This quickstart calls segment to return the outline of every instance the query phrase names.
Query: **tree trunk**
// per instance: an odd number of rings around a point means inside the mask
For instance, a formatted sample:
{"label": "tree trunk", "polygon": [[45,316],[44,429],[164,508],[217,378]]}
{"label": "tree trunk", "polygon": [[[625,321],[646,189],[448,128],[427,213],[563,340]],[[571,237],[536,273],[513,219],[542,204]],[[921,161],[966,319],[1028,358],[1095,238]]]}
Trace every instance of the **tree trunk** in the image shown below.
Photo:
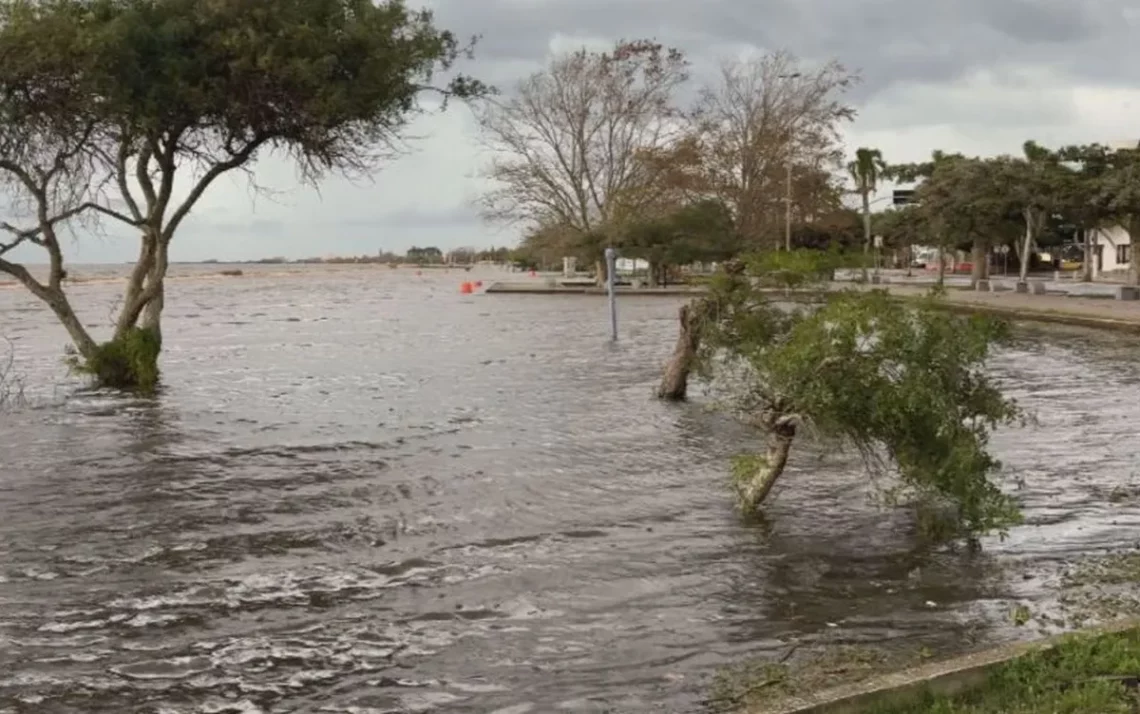
{"label": "tree trunk", "polygon": [[147,280],[148,286],[153,293],[142,314],[141,327],[152,332],[160,345],[162,340],[161,317],[164,308],[165,286],[165,278],[168,268],[168,247],[166,243],[160,240],[157,244],[154,263],[149,273]]}
{"label": "tree trunk", "polygon": [[971,286],[976,288],[979,281],[984,280],[988,278],[988,255],[984,238],[975,238],[973,242],[971,257],[972,261],[971,282]]}
{"label": "tree trunk", "polygon": [[1140,285],[1140,253],[1137,252],[1137,244],[1140,239],[1140,216],[1134,214],[1127,216],[1124,222],[1124,227],[1129,237],[1129,255],[1130,259],[1127,280],[1128,284],[1132,286],[1136,286]]}
{"label": "tree trunk", "polygon": [[869,193],[869,189],[865,188],[862,192],[863,214],[864,241],[863,250],[864,255],[862,273],[863,282],[867,282],[867,264],[872,241],[871,219]]}
{"label": "tree trunk", "polygon": [[145,305],[139,303],[148,278],[154,269],[156,248],[158,240],[157,235],[152,231],[142,235],[140,239],[140,249],[137,261],[130,274],[124,295],[123,306],[116,324],[115,339],[122,338],[138,324],[140,314]]}
{"label": "tree trunk", "polygon": [[50,308],[67,332],[76,350],[85,360],[90,358],[97,352],[97,344],[79,320],[65,293],[58,287],[41,284],[23,265],[8,263],[0,258],[1,270],[15,278],[34,295]]}
{"label": "tree trunk", "polygon": [[1025,229],[1024,240],[1021,254],[1019,276],[1019,282],[1023,284],[1027,282],[1031,252],[1035,238],[1036,218],[1032,211],[1028,210],[1023,211],[1023,215],[1025,222]]}
{"label": "tree trunk", "polygon": [[692,369],[700,343],[700,322],[706,309],[705,304],[694,302],[681,307],[679,311],[679,336],[673,353],[666,365],[657,394],[659,399],[674,401],[681,401],[687,398],[688,379]]}
{"label": "tree trunk", "polygon": [[1093,259],[1094,261],[1093,240],[1097,229],[1086,228],[1084,238],[1084,252],[1082,268],[1082,282],[1091,282],[1093,278]]}
{"label": "tree trunk", "polygon": [[734,482],[740,508],[742,512],[748,515],[756,514],[770,493],[786,466],[792,443],[796,434],[796,427],[789,417],[770,415],[763,420],[762,425],[767,431],[767,447],[764,455],[750,464],[750,471],[746,473],[737,473]]}
{"label": "tree trunk", "polygon": [[596,261],[595,266],[597,283],[598,287],[605,287],[607,280],[607,265],[604,258]]}
{"label": "tree trunk", "polygon": [[77,352],[85,360],[91,360],[97,351],[97,344],[80,321],[63,293],[59,292],[49,304],[55,314],[68,333]]}

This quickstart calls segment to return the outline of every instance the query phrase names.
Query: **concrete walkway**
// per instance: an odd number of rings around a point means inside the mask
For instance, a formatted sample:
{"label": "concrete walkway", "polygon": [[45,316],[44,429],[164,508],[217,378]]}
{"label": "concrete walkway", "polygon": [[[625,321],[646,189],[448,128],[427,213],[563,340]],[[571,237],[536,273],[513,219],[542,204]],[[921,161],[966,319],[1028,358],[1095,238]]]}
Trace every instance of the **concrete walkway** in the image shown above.
{"label": "concrete walkway", "polygon": [[[1123,301],[1105,297],[1070,296],[1053,294],[1037,295],[1012,292],[978,292],[967,289],[949,289],[945,299],[948,303],[966,310],[988,313],[1014,319],[1070,324],[1140,332],[1140,301]],[[887,290],[890,294],[908,298],[917,298],[926,294],[930,288],[888,284],[879,286],[868,286]],[[852,287],[852,285],[834,285],[839,289]]]}
{"label": "concrete walkway", "polygon": [[[964,312],[979,312],[1009,319],[1074,325],[1140,333],[1140,301],[1115,300],[1106,290],[1076,294],[1057,292],[1035,295],[1008,291],[992,292],[978,292],[961,285],[948,284],[945,302],[948,308]],[[566,287],[552,285],[544,280],[493,283],[484,291],[490,294],[518,294],[605,295],[605,289],[584,286]],[[927,294],[932,284],[908,284],[890,283],[874,286],[843,282],[830,283],[829,289],[880,289],[904,299],[917,299]],[[695,297],[705,293],[704,289],[697,287],[676,286],[668,288],[618,288],[622,295],[670,297]]]}

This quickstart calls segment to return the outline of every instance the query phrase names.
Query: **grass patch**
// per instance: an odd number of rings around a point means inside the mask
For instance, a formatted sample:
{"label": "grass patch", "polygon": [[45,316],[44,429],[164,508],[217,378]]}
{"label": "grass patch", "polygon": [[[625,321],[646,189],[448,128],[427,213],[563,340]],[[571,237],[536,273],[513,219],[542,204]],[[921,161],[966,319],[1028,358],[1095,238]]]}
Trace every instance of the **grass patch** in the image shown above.
{"label": "grass patch", "polygon": [[1053,647],[1038,649],[993,668],[982,686],[954,696],[941,696],[925,693],[920,699],[875,705],[867,709],[865,714],[1031,714],[1054,713],[1122,714],[1140,711],[1140,631],[1134,629],[1116,634],[1072,636],[1062,640]]}

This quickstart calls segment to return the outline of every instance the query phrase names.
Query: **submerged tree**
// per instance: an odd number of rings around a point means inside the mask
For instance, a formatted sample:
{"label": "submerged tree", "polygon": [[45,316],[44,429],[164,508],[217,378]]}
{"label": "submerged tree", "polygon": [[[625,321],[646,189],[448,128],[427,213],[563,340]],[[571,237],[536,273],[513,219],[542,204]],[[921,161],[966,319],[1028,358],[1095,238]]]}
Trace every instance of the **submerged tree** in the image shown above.
{"label": "submerged tree", "polygon": [[[9,154],[1,166],[37,205],[27,232],[37,239],[62,271],[62,258],[48,228],[78,207],[139,232],[140,247],[111,340],[101,345],[61,307],[62,290],[55,267],[45,291],[32,284],[17,265],[0,264],[52,307],[71,334],[80,365],[105,385],[151,388],[157,380],[157,360],[162,338],[160,326],[171,240],[204,193],[221,175],[248,168],[267,153],[277,151],[295,159],[303,179],[314,182],[329,171],[363,175],[393,153],[408,122],[420,111],[419,96],[428,90],[447,96],[469,97],[486,91],[480,83],[458,76],[445,87],[429,86],[434,71],[448,68],[468,49],[449,32],[435,28],[431,12],[410,10],[399,0],[245,0],[236,3],[201,0],[59,0],[49,3],[7,2],[0,17],[0,112],[15,119],[5,131],[28,137],[47,118],[54,127],[85,127],[78,150],[66,149],[66,140],[48,146],[67,160],[49,164],[105,193],[45,203],[41,189],[22,179],[24,173],[36,179],[44,155]],[[81,160],[95,161],[98,171],[80,177]]]}
{"label": "submerged tree", "polygon": [[707,298],[710,308],[701,322],[697,363],[704,374],[728,388],[732,406],[763,433],[763,451],[736,459],[733,481],[741,510],[756,513],[783,474],[796,438],[806,435],[852,449],[862,457],[872,475],[894,474],[911,495],[953,506],[958,525],[971,534],[1002,528],[1016,521],[1018,509],[991,479],[1000,465],[986,450],[991,429],[1019,418],[1018,406],[1004,396],[983,368],[993,346],[1007,337],[1004,325],[981,317],[954,317],[933,303],[915,304],[895,300],[883,292],[848,291],[823,295],[815,302],[794,308],[774,302],[756,282],[754,269],[748,274],[723,276]]}
{"label": "submerged tree", "polygon": [[698,356],[703,344],[702,336],[708,330],[708,320],[717,320],[722,314],[722,307],[731,297],[738,296],[746,285],[761,291],[782,291],[785,296],[792,290],[810,289],[821,296],[826,288],[825,283],[833,279],[835,270],[842,267],[851,267],[854,263],[851,257],[836,250],[826,251],[810,250],[772,251],[755,254],[748,260],[730,260],[723,263],[720,271],[714,280],[715,289],[707,296],[694,300],[679,309],[679,336],[674,350],[663,371],[662,380],[657,391],[658,398],[669,401],[684,401],[687,397],[690,374],[698,367]]}

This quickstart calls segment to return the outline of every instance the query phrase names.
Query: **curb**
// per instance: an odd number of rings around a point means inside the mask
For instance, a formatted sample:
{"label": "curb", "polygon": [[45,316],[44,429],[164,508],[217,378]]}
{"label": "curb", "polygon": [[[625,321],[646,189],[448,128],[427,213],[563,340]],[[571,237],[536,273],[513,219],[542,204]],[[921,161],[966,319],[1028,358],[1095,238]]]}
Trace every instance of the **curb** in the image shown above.
{"label": "curb", "polygon": [[741,710],[741,714],[858,714],[873,705],[889,702],[896,704],[916,699],[927,693],[949,696],[984,684],[992,668],[1040,649],[1049,649],[1065,639],[1081,635],[1097,637],[1122,633],[1140,627],[1140,619],[1130,618],[1097,627],[1074,631],[1039,640],[1010,644],[873,678],[864,682],[823,691],[816,694],[782,699],[772,705]]}

